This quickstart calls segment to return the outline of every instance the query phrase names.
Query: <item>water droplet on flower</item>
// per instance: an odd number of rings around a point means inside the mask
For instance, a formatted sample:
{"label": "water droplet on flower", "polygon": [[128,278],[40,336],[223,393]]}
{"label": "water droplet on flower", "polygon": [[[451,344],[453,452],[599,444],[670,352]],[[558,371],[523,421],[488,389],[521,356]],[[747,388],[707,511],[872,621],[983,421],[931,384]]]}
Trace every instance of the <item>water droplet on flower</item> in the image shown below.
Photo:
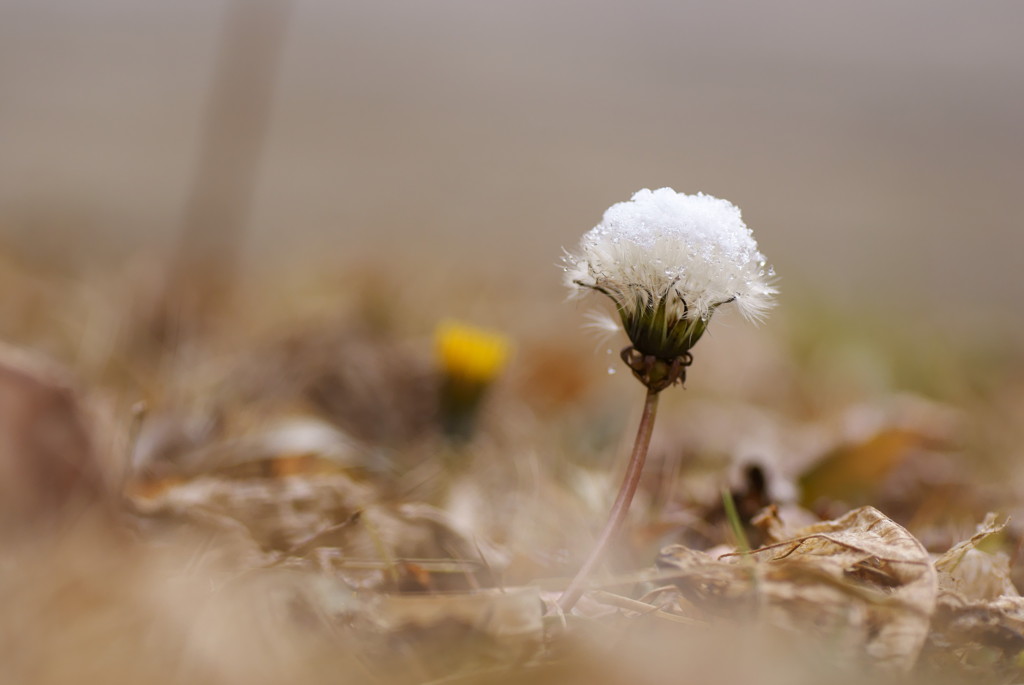
{"label": "water droplet on flower", "polygon": [[777,274],[776,273],[774,268],[773,266],[768,268],[768,276],[773,277]]}
{"label": "water droplet on flower", "polygon": [[612,367],[608,367],[607,372],[609,375],[613,375],[616,373],[616,369]]}

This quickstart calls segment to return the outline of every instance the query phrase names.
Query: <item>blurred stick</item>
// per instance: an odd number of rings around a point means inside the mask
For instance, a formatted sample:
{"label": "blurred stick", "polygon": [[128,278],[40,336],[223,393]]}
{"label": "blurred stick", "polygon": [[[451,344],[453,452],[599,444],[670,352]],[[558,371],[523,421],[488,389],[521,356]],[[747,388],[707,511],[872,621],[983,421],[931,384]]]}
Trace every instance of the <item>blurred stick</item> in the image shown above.
{"label": "blurred stick", "polygon": [[250,215],[260,158],[265,147],[276,81],[293,0],[228,0],[218,57],[201,127],[199,150],[176,250],[171,263],[164,297],[169,326],[175,331],[185,320],[201,325],[218,312],[228,298],[237,271],[244,234]]}

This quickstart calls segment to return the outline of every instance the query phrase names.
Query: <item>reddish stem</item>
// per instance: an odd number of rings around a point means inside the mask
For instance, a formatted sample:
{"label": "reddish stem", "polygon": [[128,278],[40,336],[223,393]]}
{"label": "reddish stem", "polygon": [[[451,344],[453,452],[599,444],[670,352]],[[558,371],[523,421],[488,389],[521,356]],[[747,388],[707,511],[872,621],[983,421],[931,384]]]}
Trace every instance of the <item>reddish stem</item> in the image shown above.
{"label": "reddish stem", "polygon": [[611,509],[608,520],[589,556],[558,601],[561,611],[568,613],[583,594],[588,579],[593,570],[602,559],[609,546],[621,528],[639,484],[651,437],[658,404],[658,391],[648,389],[643,411],[633,449],[624,479],[616,499]]}

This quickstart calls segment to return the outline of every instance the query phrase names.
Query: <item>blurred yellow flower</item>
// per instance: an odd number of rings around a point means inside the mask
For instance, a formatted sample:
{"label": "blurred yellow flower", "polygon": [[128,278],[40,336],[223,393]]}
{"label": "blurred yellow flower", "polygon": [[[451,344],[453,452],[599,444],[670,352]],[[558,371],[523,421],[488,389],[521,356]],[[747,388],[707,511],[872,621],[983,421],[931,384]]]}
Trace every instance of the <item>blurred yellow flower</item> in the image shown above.
{"label": "blurred yellow flower", "polygon": [[493,382],[502,371],[508,359],[511,345],[508,339],[500,334],[453,321],[444,321],[437,326],[435,333],[437,359],[445,375],[460,382],[485,385]]}

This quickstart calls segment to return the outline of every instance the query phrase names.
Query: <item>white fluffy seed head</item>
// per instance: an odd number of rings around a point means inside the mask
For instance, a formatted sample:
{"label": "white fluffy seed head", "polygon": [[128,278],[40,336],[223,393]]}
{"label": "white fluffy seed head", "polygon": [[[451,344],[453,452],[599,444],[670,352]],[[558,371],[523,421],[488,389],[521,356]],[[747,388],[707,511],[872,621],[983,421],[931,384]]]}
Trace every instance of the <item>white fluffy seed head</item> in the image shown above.
{"label": "white fluffy seed head", "polygon": [[602,222],[583,235],[577,252],[564,255],[565,282],[577,295],[593,288],[614,300],[628,332],[663,305],[668,322],[706,322],[714,310],[724,303],[735,302],[746,319],[760,320],[772,305],[774,272],[766,263],[749,228],[743,222],[739,208],[727,201],[703,194],[688,195],[666,188],[656,190],[642,189],[629,201],[615,204],[605,212]]}

